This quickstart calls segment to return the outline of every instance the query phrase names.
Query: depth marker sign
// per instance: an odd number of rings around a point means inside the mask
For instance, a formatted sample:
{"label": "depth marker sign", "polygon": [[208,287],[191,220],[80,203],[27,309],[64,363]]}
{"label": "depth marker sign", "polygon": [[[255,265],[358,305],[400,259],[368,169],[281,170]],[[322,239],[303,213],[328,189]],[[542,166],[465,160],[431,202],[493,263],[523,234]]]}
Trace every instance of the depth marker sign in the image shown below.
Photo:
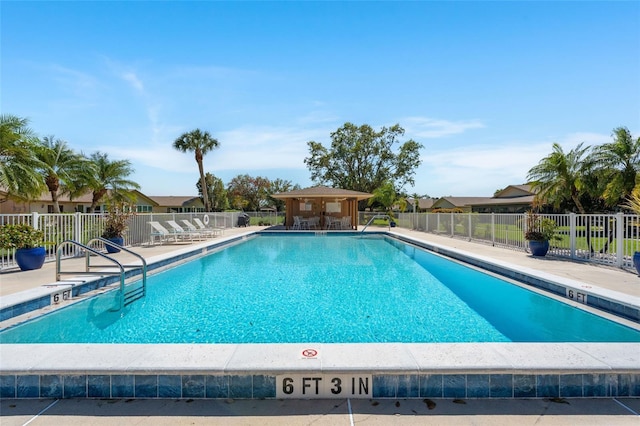
{"label": "depth marker sign", "polygon": [[282,399],[292,398],[299,399],[332,398],[370,398],[372,394],[372,375],[328,374],[318,374],[310,373],[308,374],[300,374],[280,375],[276,376],[276,397]]}

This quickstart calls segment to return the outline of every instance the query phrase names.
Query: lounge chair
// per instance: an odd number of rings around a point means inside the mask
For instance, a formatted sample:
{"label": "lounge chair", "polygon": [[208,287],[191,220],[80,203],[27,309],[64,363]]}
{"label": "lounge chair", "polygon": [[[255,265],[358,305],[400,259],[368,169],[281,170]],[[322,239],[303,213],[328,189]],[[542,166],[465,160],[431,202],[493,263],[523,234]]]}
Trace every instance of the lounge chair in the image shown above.
{"label": "lounge chair", "polygon": [[215,230],[211,228],[205,228],[199,229],[188,220],[183,218],[182,222],[186,227],[188,231],[200,234],[201,235],[206,238],[213,237],[217,236],[216,230]]}
{"label": "lounge chair", "polygon": [[191,242],[195,239],[201,240],[203,236],[201,233],[197,232],[188,231],[183,228],[176,222],[172,220],[165,221],[172,229],[173,234],[177,237],[184,239],[189,238]]}
{"label": "lounge chair", "polygon": [[156,221],[149,221],[148,223],[151,225],[152,229],[150,236],[150,245],[155,245],[156,238],[160,244],[171,240],[177,241],[175,234],[171,232],[158,222]]}
{"label": "lounge chair", "polygon": [[225,227],[210,227],[206,225],[198,218],[194,218],[193,220],[198,228],[199,227],[200,230],[211,230],[214,234],[215,235],[222,235],[224,231]]}

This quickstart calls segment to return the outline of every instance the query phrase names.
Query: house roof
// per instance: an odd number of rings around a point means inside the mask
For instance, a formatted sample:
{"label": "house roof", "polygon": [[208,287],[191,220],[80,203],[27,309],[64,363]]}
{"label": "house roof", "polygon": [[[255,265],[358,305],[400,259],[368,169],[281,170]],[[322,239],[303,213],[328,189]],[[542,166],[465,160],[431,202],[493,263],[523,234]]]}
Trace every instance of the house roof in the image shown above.
{"label": "house roof", "polygon": [[534,194],[529,196],[524,196],[505,198],[499,198],[495,197],[486,199],[484,201],[469,203],[468,205],[478,206],[479,205],[504,205],[527,204],[532,204],[534,199]]}
{"label": "house roof", "polygon": [[362,192],[323,186],[315,186],[308,188],[275,194],[271,196],[276,199],[299,198],[353,198],[360,200],[371,198],[373,194]]}
{"label": "house roof", "polygon": [[155,202],[160,206],[170,207],[172,206],[181,207],[194,202],[201,201],[199,197],[195,196],[149,196],[145,196]]}
{"label": "house roof", "polygon": [[531,185],[527,184],[521,185],[510,185],[503,189],[497,192],[494,196],[494,198],[505,198],[522,197],[526,196],[535,195],[531,188]]}
{"label": "house roof", "polygon": [[426,209],[431,208],[436,201],[438,199],[430,198],[422,198],[418,200],[418,207],[421,209]]}
{"label": "house roof", "polygon": [[436,201],[433,205],[433,207],[437,207],[439,205],[444,203],[448,203],[456,207],[460,207],[472,205],[477,204],[482,204],[493,198],[490,197],[442,197]]}
{"label": "house roof", "polygon": [[[61,203],[73,202],[74,203],[92,203],[92,192],[87,192],[83,194],[70,199],[68,194],[58,194],[58,202]],[[40,195],[33,199],[28,201],[34,203],[38,202],[47,203],[52,203],[51,194],[49,191],[43,191]],[[7,194],[5,189],[0,187],[0,191],[3,195]]]}

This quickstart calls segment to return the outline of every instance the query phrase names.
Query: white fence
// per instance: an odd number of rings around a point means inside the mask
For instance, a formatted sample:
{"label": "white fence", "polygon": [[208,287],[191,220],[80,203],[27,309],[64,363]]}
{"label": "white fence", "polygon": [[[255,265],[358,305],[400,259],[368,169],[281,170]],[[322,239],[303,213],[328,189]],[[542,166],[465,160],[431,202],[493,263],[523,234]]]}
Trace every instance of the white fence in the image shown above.
{"label": "white fence", "polygon": [[[549,255],[621,268],[634,271],[632,260],[634,252],[640,251],[640,216],[619,214],[598,214],[580,215],[576,214],[540,215],[552,219],[557,223],[560,240],[552,241]],[[528,245],[524,237],[525,214],[471,213],[403,213],[398,215],[397,225],[404,228],[462,239],[522,251],[528,251]],[[34,213],[18,215],[0,215],[0,225],[10,223],[28,223],[44,231],[49,261],[55,257],[56,246],[66,239],[72,239],[84,243],[102,234],[103,220],[100,214],[73,213],[69,214],[43,214]],[[149,221],[166,221],[199,218],[203,221],[206,214],[210,226],[231,228],[237,226],[239,212],[224,212],[220,213],[159,213],[138,214],[130,218],[125,238],[125,246],[139,246],[149,242],[150,232]],[[283,213],[249,213],[252,225],[278,225],[283,223]],[[0,250],[0,269],[16,268],[13,250]],[[359,225],[365,225],[374,213],[360,212]],[[69,257],[75,253],[66,253]]]}
{"label": "white fence", "polygon": [[[556,221],[558,241],[551,241],[549,255],[622,268],[635,272],[632,259],[634,252],[640,251],[640,216],[619,214],[559,214],[539,215]],[[524,238],[525,214],[469,213],[405,213],[398,215],[397,223],[400,227],[473,241],[516,250],[528,251],[528,243]]]}
{"label": "white fence", "polygon": [[[32,213],[30,214],[16,214],[0,215],[0,225],[26,223],[44,231],[44,239],[47,252],[47,261],[54,260],[57,247],[62,241],[71,239],[84,244],[101,235],[104,228],[104,222],[101,214],[81,213],[46,214]],[[168,220],[174,220],[181,224],[182,219],[191,220],[196,217],[204,221],[207,215],[209,226],[229,228],[237,226],[239,212],[225,212],[223,213],[142,213],[132,216],[128,222],[128,229],[124,236],[124,246],[138,246],[149,243],[151,232],[149,221],[157,221],[163,223]],[[14,257],[14,250],[0,250],[0,270],[17,267]],[[69,247],[70,252],[64,254],[73,257],[75,248]],[[275,223],[276,217],[272,218],[266,217],[263,222],[271,220]]]}

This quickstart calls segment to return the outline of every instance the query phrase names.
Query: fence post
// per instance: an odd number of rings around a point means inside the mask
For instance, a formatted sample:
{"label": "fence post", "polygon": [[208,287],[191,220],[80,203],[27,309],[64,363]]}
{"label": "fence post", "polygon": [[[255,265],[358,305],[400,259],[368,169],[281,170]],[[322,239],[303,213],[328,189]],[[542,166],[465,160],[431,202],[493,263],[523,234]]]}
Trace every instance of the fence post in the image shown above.
{"label": "fence post", "polygon": [[491,234],[492,246],[495,246],[496,237],[495,232],[495,213],[492,212],[491,215]]}
{"label": "fence post", "polygon": [[39,222],[39,216],[38,212],[32,212],[32,225],[34,229],[40,229]]}
{"label": "fence post", "polygon": [[[73,237],[75,241],[83,243],[82,238],[82,229],[84,228],[83,223],[82,217],[82,213],[78,212],[77,211],[74,215],[73,232],[74,237]],[[77,251],[78,247],[76,247]]]}
{"label": "fence post", "polygon": [[452,211],[450,214],[450,225],[451,231],[450,236],[453,237],[454,237],[455,233],[454,230],[455,226],[454,221],[454,214]]}
{"label": "fence post", "polygon": [[622,212],[618,212],[616,215],[616,267],[622,268],[624,264],[625,247],[624,240],[625,227],[624,220],[624,216]]}
{"label": "fence post", "polygon": [[472,222],[471,213],[469,213],[468,216],[468,238],[470,242],[472,239]]}
{"label": "fence post", "polygon": [[575,260],[576,256],[576,242],[577,238],[576,219],[576,213],[569,213],[570,228],[569,232],[570,240],[570,258]]}

